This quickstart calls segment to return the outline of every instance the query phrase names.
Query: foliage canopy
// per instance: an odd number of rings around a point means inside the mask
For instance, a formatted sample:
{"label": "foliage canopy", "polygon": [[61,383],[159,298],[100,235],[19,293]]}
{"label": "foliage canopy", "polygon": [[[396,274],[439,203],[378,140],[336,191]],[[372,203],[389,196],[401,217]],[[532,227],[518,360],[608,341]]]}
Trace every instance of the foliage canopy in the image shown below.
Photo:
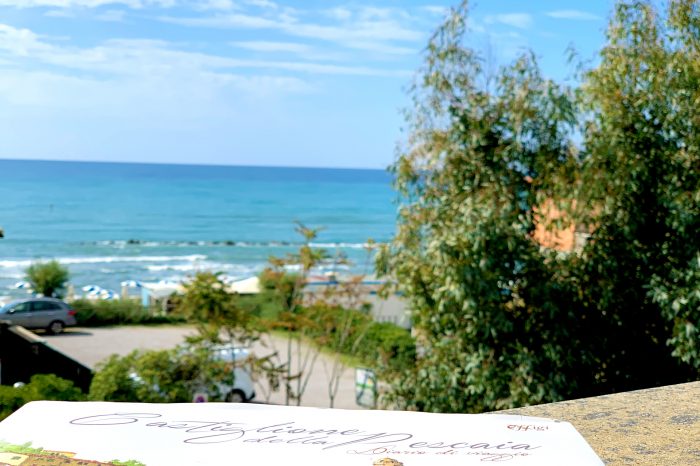
{"label": "foliage canopy", "polygon": [[30,382],[17,387],[0,385],[0,421],[25,404],[34,401],[45,400],[68,401],[81,401],[85,399],[85,396],[78,387],[75,387],[72,381],[63,379],[53,374],[36,374],[31,377]]}
{"label": "foliage canopy", "polygon": [[70,276],[68,269],[64,267],[56,260],[52,260],[44,263],[35,263],[30,265],[26,270],[26,277],[32,288],[35,292],[47,297],[62,297],[67,282]]}
{"label": "foliage canopy", "polygon": [[[700,324],[698,269],[700,206],[700,122],[694,109],[700,101],[699,10],[691,0],[675,0],[664,17],[655,13],[649,2],[619,2],[608,30],[608,45],[602,50],[600,66],[583,73],[580,88],[568,88],[543,78],[532,54],[524,54],[492,75],[484,68],[481,56],[463,44],[467,32],[467,2],[455,9],[429,41],[424,65],[412,89],[413,109],[407,113],[409,136],[392,168],[402,204],[395,238],[381,250],[377,260],[378,271],[394,279],[409,300],[419,345],[417,368],[395,381],[391,395],[400,407],[432,411],[484,411],[688,380],[699,374],[697,329]],[[580,254],[565,254],[542,247],[535,235],[537,224],[559,229],[574,222],[578,230],[593,232]],[[555,221],[547,217],[545,205],[556,206],[567,215]]]}
{"label": "foliage canopy", "polygon": [[169,350],[149,351],[135,351],[123,357],[114,355],[98,365],[97,371],[90,386],[89,399],[93,401],[144,402],[166,403],[171,402],[191,402],[195,392],[203,390],[210,394],[213,399],[222,399],[226,395],[219,392],[219,383],[233,381],[231,371],[223,361],[215,360],[209,348],[202,346],[184,346]]}

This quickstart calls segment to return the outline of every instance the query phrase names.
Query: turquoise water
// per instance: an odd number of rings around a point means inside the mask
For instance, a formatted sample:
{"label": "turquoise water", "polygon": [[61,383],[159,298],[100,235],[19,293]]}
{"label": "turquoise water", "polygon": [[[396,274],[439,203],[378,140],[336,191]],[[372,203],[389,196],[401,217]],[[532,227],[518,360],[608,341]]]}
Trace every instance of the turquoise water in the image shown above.
{"label": "turquoise water", "polygon": [[5,238],[0,241],[0,295],[22,293],[13,286],[22,279],[24,269],[35,260],[56,259],[68,267],[76,289],[92,284],[117,290],[122,280],[156,281],[165,280],[178,281],[200,270],[220,271],[232,279],[248,277],[260,271],[270,255],[283,255],[294,250],[301,238],[294,232],[294,221],[313,227],[324,227],[315,243],[332,253],[343,252],[354,262],[353,272],[366,272],[367,254],[363,246],[369,238],[382,242],[392,237],[395,224],[394,194],[390,185],[390,176],[386,171],[306,168],[209,166],[0,160],[0,225],[5,229]]}

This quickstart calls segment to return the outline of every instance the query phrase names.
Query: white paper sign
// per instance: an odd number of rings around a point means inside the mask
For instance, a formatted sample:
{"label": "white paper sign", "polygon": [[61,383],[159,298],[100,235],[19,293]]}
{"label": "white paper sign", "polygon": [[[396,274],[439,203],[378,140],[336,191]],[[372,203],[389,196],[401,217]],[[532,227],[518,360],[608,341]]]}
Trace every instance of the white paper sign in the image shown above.
{"label": "white paper sign", "polygon": [[0,424],[0,464],[33,464],[32,458],[55,455],[74,458],[69,464],[116,464],[156,466],[245,464],[265,465],[348,466],[402,465],[409,466],[473,465],[495,463],[538,466],[602,466],[602,462],[571,424],[539,418],[488,414],[476,415],[415,413],[391,411],[353,411],[240,404],[207,403],[203,404],[171,404],[35,402],[25,406]]}

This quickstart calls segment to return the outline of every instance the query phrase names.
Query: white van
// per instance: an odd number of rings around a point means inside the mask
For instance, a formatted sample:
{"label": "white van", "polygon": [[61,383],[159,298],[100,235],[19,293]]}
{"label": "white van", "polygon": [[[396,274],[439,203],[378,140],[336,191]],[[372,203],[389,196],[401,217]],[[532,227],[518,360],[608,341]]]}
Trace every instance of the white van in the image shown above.
{"label": "white van", "polygon": [[[212,396],[221,397],[227,402],[235,402],[239,403],[251,401],[255,396],[254,386],[250,372],[245,367],[245,362],[249,356],[249,349],[232,346],[222,345],[211,347],[213,359],[227,363],[231,363],[232,373],[232,379],[230,383],[222,382],[216,385],[218,393],[215,395],[207,392],[205,388],[194,389],[193,394],[193,402],[200,402],[209,401]],[[138,373],[133,372],[128,375],[135,384],[144,384],[144,381]],[[150,388],[157,392],[162,393],[159,385],[154,385]]]}
{"label": "white van", "polygon": [[212,348],[214,359],[233,364],[234,371],[233,383],[228,385],[224,383],[218,385],[219,392],[224,395],[225,402],[247,402],[252,400],[255,396],[254,385],[249,371],[242,367],[242,363],[249,357],[249,351],[245,348],[223,345]]}

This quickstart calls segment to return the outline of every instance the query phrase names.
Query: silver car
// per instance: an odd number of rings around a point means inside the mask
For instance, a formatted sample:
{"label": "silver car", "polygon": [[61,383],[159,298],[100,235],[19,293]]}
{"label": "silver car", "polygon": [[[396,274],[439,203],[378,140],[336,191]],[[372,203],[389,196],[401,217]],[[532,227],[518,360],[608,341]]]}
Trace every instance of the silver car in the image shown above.
{"label": "silver car", "polygon": [[0,308],[0,320],[10,321],[12,324],[21,326],[30,329],[46,329],[49,333],[56,334],[61,333],[66,326],[72,326],[77,324],[75,316],[76,312],[67,304],[59,299],[51,298],[28,298],[14,301]]}

